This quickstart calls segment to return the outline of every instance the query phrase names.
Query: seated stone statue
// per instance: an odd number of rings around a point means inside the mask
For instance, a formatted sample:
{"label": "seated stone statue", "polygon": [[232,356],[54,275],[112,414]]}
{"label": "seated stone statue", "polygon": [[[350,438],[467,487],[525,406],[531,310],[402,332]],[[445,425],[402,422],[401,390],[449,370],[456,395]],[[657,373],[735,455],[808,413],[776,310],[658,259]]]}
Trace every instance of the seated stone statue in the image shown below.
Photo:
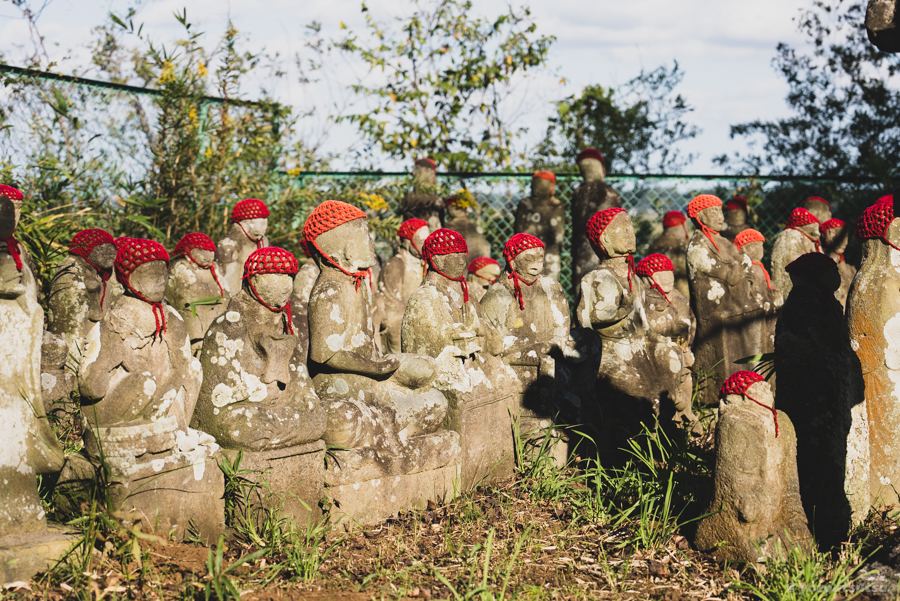
{"label": "seated stone statue", "polygon": [[239,292],[241,288],[241,277],[246,260],[253,251],[269,245],[266,236],[268,223],[269,211],[264,201],[249,198],[236,203],[230,218],[232,225],[224,238],[216,244],[216,263],[222,267],[222,282],[229,297]]}
{"label": "seated stone statue", "polygon": [[687,217],[679,211],[668,211],[663,218],[663,233],[648,245],[648,252],[652,254],[658,253],[667,256],[674,265],[675,287],[686,297],[690,295],[687,271],[686,253],[690,237],[686,223]]}
{"label": "seated stone statue", "polygon": [[180,315],[164,301],[170,256],[160,244],[149,240],[128,238],[121,241],[115,263],[117,278],[126,289],[88,334],[85,341],[85,355],[78,375],[85,423],[84,444],[90,458],[108,464],[113,511],[121,511],[135,521],[144,521],[146,528],[183,538],[191,522],[201,536],[212,542],[224,529],[224,479],[215,461],[219,447],[209,435],[188,428],[203,376],[199,361],[193,358],[187,332]]}
{"label": "seated stone statue", "polygon": [[3,583],[29,579],[38,571],[47,568],[72,547],[69,538],[47,531],[45,510],[38,492],[37,476],[57,472],[63,467],[64,453],[48,422],[42,401],[41,378],[41,347],[43,336],[43,311],[38,301],[38,284],[23,257],[24,248],[14,239],[24,198],[20,191],[10,186],[0,184],[0,239],[4,243],[0,253],[0,319],[4,327],[0,331],[0,374],[0,434],[2,438],[0,458],[0,579]]}
{"label": "seated stone statue", "polygon": [[381,271],[378,286],[382,307],[381,332],[382,348],[386,353],[397,354],[401,352],[401,330],[403,317],[409,297],[423,281],[425,264],[421,256],[421,248],[429,233],[428,224],[422,219],[411,219],[402,223],[397,234],[400,241],[397,253],[386,263]]}
{"label": "seated stone statue", "polygon": [[531,196],[520,201],[516,209],[513,227],[514,233],[526,233],[539,238],[545,245],[544,274],[558,281],[561,267],[562,244],[565,237],[566,214],[564,204],[553,196],[557,176],[548,171],[539,171],[531,178]]}
{"label": "seated stone statue", "polygon": [[773,246],[771,258],[771,275],[773,286],[780,291],[785,299],[789,296],[792,284],[785,270],[786,266],[801,255],[820,251],[819,230],[820,223],[810,211],[798,207],[793,210],[788,220],[785,228],[777,237]]}
{"label": "seated stone statue", "polygon": [[784,302],[781,292],[773,287],[769,274],[762,262],[764,251],[765,237],[755,229],[746,229],[735,238],[735,245],[739,251],[750,259],[749,278],[744,282],[748,286],[747,295],[757,306],[762,307],[765,316],[764,320],[747,325],[751,327],[759,327],[757,337],[760,341],[760,353],[770,353],[774,351],[774,341],[777,317]]}
{"label": "seated stone statue", "polygon": [[62,261],[53,277],[48,303],[48,330],[63,337],[68,346],[70,357],[68,363],[75,370],[82,359],[84,338],[87,333],[100,319],[113,300],[107,293],[116,254],[116,249],[111,235],[101,229],[88,229],[75,234],[71,241],[68,257]]}
{"label": "seated stone statue", "polygon": [[397,212],[403,220],[418,219],[426,221],[431,231],[441,228],[443,223],[445,208],[443,200],[437,193],[436,182],[436,162],[429,158],[421,158],[415,161],[413,169],[413,190],[405,195],[400,201]]}
{"label": "seated stone statue", "polygon": [[[187,329],[193,352],[198,354],[207,330],[214,320],[225,312],[226,296],[215,265],[216,245],[207,235],[200,233],[192,233],[184,236],[176,246],[169,272],[166,290],[166,302],[180,314]],[[219,302],[193,305],[198,301],[208,301],[216,298]]]}
{"label": "seated stone statue", "polygon": [[311,292],[319,273],[319,269],[309,249],[308,244],[305,239],[301,239],[300,245],[306,259],[294,279],[294,285],[293,294],[298,303],[308,304]]}
{"label": "seated stone statue", "polygon": [[513,441],[509,418],[509,408],[516,390],[515,373],[489,352],[493,341],[482,319],[479,304],[470,297],[464,274],[467,263],[466,242],[459,233],[447,229],[440,229],[431,233],[424,243],[422,251],[429,270],[422,285],[410,297],[403,320],[402,331],[403,352],[430,356],[436,360],[437,374],[435,385],[449,401],[448,426],[460,434],[462,449],[462,486],[467,489],[476,485],[484,479],[497,480],[507,477],[513,473]]}
{"label": "seated stone statue", "polygon": [[375,347],[375,329],[371,320],[367,269],[376,261],[365,213],[349,204],[329,200],[316,207],[302,229],[321,271],[311,293],[308,316],[310,339],[308,364],[316,390],[328,416],[324,441],[350,450],[336,452],[338,465],[329,467],[325,476],[330,495],[341,503],[341,510],[361,522],[370,522],[447,495],[459,470],[459,434],[440,429],[449,409],[445,396],[430,386],[435,376],[434,359],[412,354],[384,355]]}
{"label": "seated stone statue", "polygon": [[804,202],[802,207],[806,209],[818,219],[821,224],[833,218],[830,202],[820,197],[809,197]]}
{"label": "seated stone statue", "polygon": [[842,306],[846,306],[846,300],[851,284],[858,270],[844,260],[844,253],[849,242],[849,231],[845,222],[839,219],[833,218],[823,222],[820,226],[820,240],[822,244],[822,251],[836,262],[841,279],[841,285],[835,292],[835,296]]}
{"label": "seated stone statue", "polygon": [[707,511],[708,515],[699,522],[694,543],[699,550],[711,553],[719,561],[738,561],[758,564],[768,558],[785,558],[789,549],[796,546],[807,552],[812,542],[799,492],[796,456],[797,441],[792,423],[786,414],[773,408],[773,394],[767,382],[756,372],[740,371],[730,376],[722,386],[716,434],[716,454],[713,497]]}
{"label": "seated stone statue", "polygon": [[586,416],[593,423],[599,425],[601,436],[612,426],[619,426],[615,442],[640,432],[642,423],[653,429],[664,405],[672,407],[683,384],[684,354],[677,344],[653,331],[646,320],[643,285],[634,275],[632,254],[635,249],[635,235],[629,215],[622,208],[612,208],[596,213],[587,226],[588,235],[600,260],[600,266],[581,281],[581,298],[576,315],[581,326],[598,332],[602,345],[601,358],[596,381],[594,411],[601,410],[602,420],[599,415]]}
{"label": "seated stone statue", "polygon": [[469,218],[473,214],[477,206],[469,192],[462,191],[445,199],[446,214],[445,223],[445,228],[458,232],[465,238],[470,254],[475,257],[482,256],[491,256],[492,250],[490,245],[484,235],[484,230]]}
{"label": "seated stone statue", "polygon": [[470,295],[477,301],[480,302],[487,291],[500,276],[501,270],[499,263],[495,260],[489,257],[475,257],[468,265],[466,279]]}
{"label": "seated stone statue", "polygon": [[738,196],[731,199],[723,208],[726,226],[721,233],[722,236],[728,239],[733,243],[737,235],[751,226],[748,224],[749,214],[748,203],[746,199]]}
{"label": "seated stone statue", "polygon": [[304,523],[308,515],[320,516],[318,504],[323,494],[325,443],[321,440],[325,431],[326,417],[307,371],[306,350],[299,342],[290,304],[294,277],[300,268],[296,258],[285,249],[266,247],[253,252],[246,262],[241,292],[231,298],[223,315],[215,320],[206,333],[201,360],[204,377],[191,426],[213,435],[226,452],[244,451],[243,467],[269,470],[265,477],[276,498],[288,492],[281,501],[283,511],[298,524]]}

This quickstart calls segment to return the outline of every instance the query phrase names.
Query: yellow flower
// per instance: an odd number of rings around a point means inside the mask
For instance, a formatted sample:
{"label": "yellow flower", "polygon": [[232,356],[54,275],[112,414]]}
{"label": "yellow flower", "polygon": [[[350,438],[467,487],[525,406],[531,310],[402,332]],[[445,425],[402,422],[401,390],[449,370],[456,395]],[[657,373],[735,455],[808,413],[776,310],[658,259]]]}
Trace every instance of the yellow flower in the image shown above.
{"label": "yellow flower", "polygon": [[205,76],[209,73],[208,72],[205,66],[202,62],[199,62],[198,65],[197,73],[201,76]]}

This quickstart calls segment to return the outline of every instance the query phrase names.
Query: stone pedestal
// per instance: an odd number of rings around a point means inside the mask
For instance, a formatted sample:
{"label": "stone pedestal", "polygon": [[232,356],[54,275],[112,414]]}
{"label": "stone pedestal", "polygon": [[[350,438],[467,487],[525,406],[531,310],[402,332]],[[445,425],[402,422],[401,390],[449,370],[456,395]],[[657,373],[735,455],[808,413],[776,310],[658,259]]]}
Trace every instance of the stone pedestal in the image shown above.
{"label": "stone pedestal", "polygon": [[13,582],[30,580],[36,573],[44,571],[51,567],[70,550],[72,546],[78,539],[67,531],[58,526],[51,526],[44,530],[33,532],[8,535],[0,538],[0,586]]}

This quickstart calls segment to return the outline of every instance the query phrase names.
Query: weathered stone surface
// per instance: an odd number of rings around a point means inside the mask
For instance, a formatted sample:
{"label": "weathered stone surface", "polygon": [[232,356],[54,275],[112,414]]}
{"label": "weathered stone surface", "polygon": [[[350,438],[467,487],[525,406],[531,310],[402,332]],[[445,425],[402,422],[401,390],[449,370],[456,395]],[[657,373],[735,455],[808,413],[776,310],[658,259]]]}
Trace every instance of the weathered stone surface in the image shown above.
{"label": "weathered stone surface", "polygon": [[897,27],[897,0],[869,0],[867,10],[865,23],[869,41],[884,52],[900,52],[900,31]]}
{"label": "weathered stone surface", "polygon": [[269,246],[269,241],[265,234],[267,229],[268,218],[254,218],[232,224],[225,237],[216,243],[216,253],[215,260],[217,265],[221,265],[221,272],[220,279],[229,297],[235,295],[241,288],[241,278],[245,262],[252,252],[260,248]]}
{"label": "weathered stone surface", "polygon": [[382,350],[387,353],[396,354],[401,353],[401,332],[402,322],[408,299],[423,281],[425,265],[419,252],[429,233],[428,225],[421,225],[411,237],[405,232],[407,238],[399,237],[400,245],[396,254],[386,262],[378,280],[378,289],[382,309],[381,328]]}
{"label": "weathered stone surface", "polygon": [[445,228],[455,231],[463,236],[466,241],[470,257],[477,257],[482,256],[489,257],[493,254],[491,247],[484,235],[484,230],[471,219],[470,215],[474,211],[472,207],[468,206],[464,198],[458,195],[454,195],[445,200],[446,209]]}
{"label": "weathered stone surface", "polygon": [[30,580],[36,573],[44,571],[51,567],[78,542],[78,538],[62,528],[52,527],[38,532],[0,536],[0,586],[8,583],[26,581]]}
{"label": "weathered stone surface", "polygon": [[737,197],[727,203],[723,210],[725,221],[725,226],[721,232],[721,235],[733,243],[737,235],[743,231],[750,228],[749,219],[749,214],[747,202],[743,197]]}
{"label": "weathered stone surface", "polygon": [[779,316],[775,344],[775,365],[779,382],[776,394],[776,407],[790,416],[796,431],[799,490],[808,519],[820,544],[830,547],[844,541],[852,526],[861,523],[869,510],[868,479],[868,429],[861,364],[850,346],[849,332],[842,318],[841,308],[833,293],[840,283],[837,267],[829,258],[817,252],[799,258],[788,267],[794,287]]}
{"label": "weathered stone surface", "polygon": [[[758,563],[770,557],[784,557],[788,548],[796,545],[807,551],[812,542],[800,497],[796,461],[797,440],[790,418],[780,410],[777,415],[778,433],[776,437],[774,416],[769,408],[760,406],[743,394],[729,394],[720,404],[716,432],[716,455],[713,497],[706,513],[713,513],[699,522],[695,542],[697,549],[712,553],[719,562],[728,560]],[[752,384],[745,392],[761,403],[771,407],[773,394],[765,381]]]}
{"label": "weathered stone surface", "polygon": [[294,294],[298,301],[304,304],[308,304],[311,292],[319,273],[319,269],[314,260],[310,257],[303,263],[294,279]]}
{"label": "weathered stone surface", "polygon": [[413,190],[405,195],[400,201],[397,212],[404,221],[415,218],[425,220],[431,231],[441,228],[444,218],[445,206],[442,198],[437,193],[436,182],[436,164],[430,159],[420,159],[415,162],[413,169]]}
{"label": "weathered stone surface", "polygon": [[[211,251],[194,249],[189,252],[193,255],[193,260],[185,256],[179,256],[172,260],[169,272],[166,293],[166,302],[178,312],[184,321],[194,352],[198,352],[201,347],[207,330],[216,318],[224,314],[227,302],[226,293],[221,289],[212,274],[211,270],[205,266],[211,265],[219,275],[223,270],[214,264],[214,257]],[[221,299],[218,304],[206,305],[195,305],[192,310],[190,304],[197,301],[217,297]],[[224,281],[219,277],[224,288]]]}
{"label": "weathered stone surface", "polygon": [[562,245],[565,235],[565,226],[566,216],[563,204],[553,196],[556,178],[551,172],[543,171],[533,176],[531,184],[531,196],[520,201],[516,209],[513,227],[514,233],[525,233],[535,236],[545,244],[545,257],[543,274],[559,281]]}
{"label": "weathered stone surface", "polygon": [[690,292],[687,269],[687,249],[690,240],[686,224],[680,224],[669,227],[665,227],[662,234],[651,242],[648,248],[648,253],[658,253],[667,256],[672,262],[674,267],[675,287],[684,297],[689,297]]}
{"label": "weathered stone surface", "polygon": [[846,302],[850,287],[857,272],[856,267],[847,263],[844,258],[844,253],[849,241],[849,228],[841,221],[834,219],[822,223],[820,228],[822,251],[837,263],[842,285],[835,292],[835,297],[841,304],[842,308],[846,306]]}
{"label": "weathered stone surface", "polygon": [[49,411],[54,412],[53,404],[57,401],[67,399],[76,386],[75,374],[66,368],[66,362],[68,358],[68,346],[62,337],[44,330],[41,347],[41,388],[44,405]]}
{"label": "weathered stone surface", "polygon": [[499,263],[489,257],[475,257],[470,263],[467,269],[466,279],[470,294],[474,300],[480,302],[487,291],[500,276],[501,270]]}
{"label": "weathered stone surface", "polygon": [[[764,239],[762,234],[757,235],[761,239],[739,245],[740,252],[751,260],[751,266],[747,269],[748,277],[746,285],[745,297],[763,309],[763,318],[750,321],[747,325],[748,331],[756,333],[748,333],[748,339],[756,338],[759,342],[757,347],[759,353],[770,353],[774,351],[774,344],[777,316],[784,302],[781,292],[775,287],[762,262],[764,251]],[[770,383],[774,390],[774,383],[770,379]]]}
{"label": "weathered stone surface", "polygon": [[804,202],[802,207],[806,209],[816,217],[821,225],[833,217],[830,203],[824,199],[819,197],[809,197]]}
{"label": "weathered stone surface", "polygon": [[[786,300],[789,296],[792,285],[791,281],[785,270],[786,266],[801,255],[813,252],[818,252],[817,242],[819,238],[819,225],[818,221],[802,225],[792,226],[789,218],[788,225],[777,237],[773,246],[771,258],[771,277],[773,286],[779,290]],[[796,213],[803,209],[795,209],[791,217],[793,218]]]}

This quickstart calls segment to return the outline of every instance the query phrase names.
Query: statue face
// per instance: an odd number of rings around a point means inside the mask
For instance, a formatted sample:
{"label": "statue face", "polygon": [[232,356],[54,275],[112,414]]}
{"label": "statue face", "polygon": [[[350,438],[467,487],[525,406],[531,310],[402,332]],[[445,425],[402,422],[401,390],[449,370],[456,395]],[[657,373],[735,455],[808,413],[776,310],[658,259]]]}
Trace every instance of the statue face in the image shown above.
{"label": "statue face", "polygon": [[603,181],[605,178],[605,169],[603,163],[596,159],[592,158],[586,158],[578,162],[577,166],[584,181]]}
{"label": "statue face", "polygon": [[542,178],[533,178],[531,185],[532,197],[544,198],[552,196],[555,185],[552,181]]}
{"label": "statue face", "polygon": [[374,242],[369,230],[367,220],[363,219],[357,219],[336,228],[333,232],[346,227],[348,236],[344,250],[344,257],[351,266],[350,271],[356,270],[367,269],[377,264],[375,253]]}
{"label": "statue face", "polygon": [[164,298],[167,283],[168,267],[165,261],[158,260],[144,263],[137,267],[131,275],[129,279],[131,287],[145,297],[149,302],[156,303],[162,302]]}
{"label": "statue face", "polygon": [[635,235],[630,217],[625,213],[619,213],[613,219],[604,231],[601,237],[601,241],[608,254],[612,256],[630,254],[634,253],[636,249],[636,240]]}
{"label": "statue face", "polygon": [[849,236],[846,228],[833,228],[827,231],[827,235],[822,237],[823,245],[826,251],[837,254],[843,254],[847,247],[849,240]]}
{"label": "statue face", "polygon": [[453,219],[463,217],[467,215],[466,209],[464,209],[454,204],[446,205],[446,211],[449,218]]}
{"label": "statue face", "polygon": [[191,258],[203,267],[209,267],[212,263],[214,259],[214,253],[215,252],[196,248],[190,251]]}
{"label": "statue face", "polygon": [[809,211],[822,223],[832,218],[832,213],[829,206],[819,201],[812,200],[804,203],[804,207]]}
{"label": "statue face", "polygon": [[419,257],[421,256],[419,251],[415,249],[421,249],[423,246],[425,241],[430,233],[428,226],[424,226],[416,231],[413,237],[414,247],[409,250],[414,256]]}
{"label": "statue face", "polygon": [[741,208],[736,210],[730,210],[724,211],[725,222],[730,226],[738,226],[746,224],[747,220],[747,215]]}
{"label": "statue face", "polygon": [[[747,395],[751,396],[759,402],[770,407],[774,405],[774,396],[768,382],[763,381],[761,382],[756,382],[749,387],[746,392]],[[748,398],[746,402],[753,403]]]}
{"label": "statue face", "polygon": [[660,271],[653,274],[653,278],[666,295],[667,294],[671,293],[674,288],[675,280],[674,271]]}
{"label": "statue face", "polygon": [[0,196],[0,238],[7,238],[12,236],[16,230],[20,212],[21,203],[16,203],[5,196]]}
{"label": "statue face", "polygon": [[435,267],[450,278],[461,278],[464,270],[468,263],[468,253],[453,253],[451,254],[433,256],[432,261]]}
{"label": "statue face", "polygon": [[747,256],[753,261],[761,262],[764,254],[764,243],[760,241],[748,243],[741,247],[741,252]]}
{"label": "statue face", "polygon": [[543,272],[545,248],[533,248],[522,252],[512,260],[512,268],[517,275],[527,282],[532,282]]}
{"label": "statue face", "polygon": [[413,168],[413,177],[415,185],[434,186],[436,179],[436,171],[429,166],[423,166],[415,165]]}
{"label": "statue face", "polygon": [[259,274],[251,277],[252,282],[256,293],[259,298],[268,305],[277,309],[281,308],[288,302],[293,291],[293,278],[288,274],[281,274],[274,273],[270,274]]}
{"label": "statue face", "polygon": [[108,271],[112,269],[113,267],[117,252],[115,245],[111,243],[106,243],[95,246],[91,251],[89,255],[89,259],[92,263],[100,268]]}
{"label": "statue face", "polygon": [[268,220],[267,218],[256,218],[241,221],[240,223],[247,235],[255,240],[258,240],[265,236],[267,230]]}
{"label": "statue face", "polygon": [[698,221],[714,231],[720,231],[724,228],[725,222],[724,214],[721,206],[714,206],[701,210],[697,215]]}
{"label": "statue face", "polygon": [[800,228],[805,232],[812,238],[816,240],[820,238],[819,223],[813,223],[805,225]]}
{"label": "statue face", "polygon": [[501,269],[499,265],[489,264],[484,267],[476,272],[476,275],[488,281],[495,281],[499,277],[501,273]]}

